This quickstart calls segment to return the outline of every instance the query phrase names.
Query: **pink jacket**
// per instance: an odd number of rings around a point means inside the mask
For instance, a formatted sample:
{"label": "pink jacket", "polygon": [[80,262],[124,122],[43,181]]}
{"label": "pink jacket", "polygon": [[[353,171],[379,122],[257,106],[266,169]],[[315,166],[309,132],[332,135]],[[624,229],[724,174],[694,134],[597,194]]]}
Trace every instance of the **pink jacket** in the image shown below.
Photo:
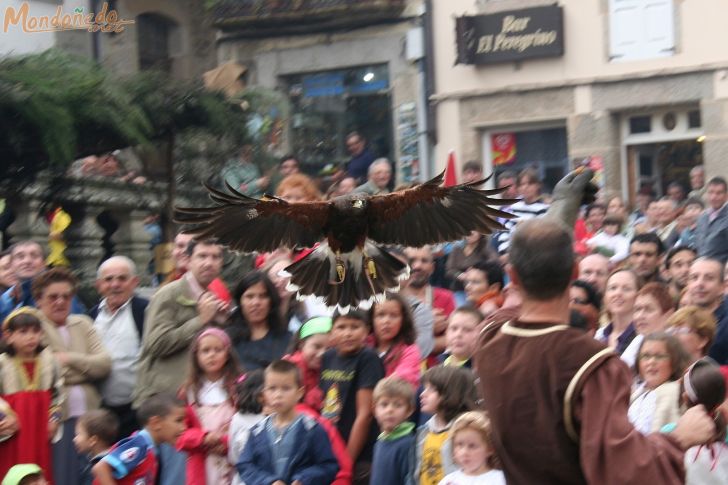
{"label": "pink jacket", "polygon": [[422,363],[419,349],[416,344],[408,345],[401,343],[397,343],[384,355],[383,362],[385,369],[385,376],[395,375],[412,384],[413,388],[416,389],[420,386],[420,376],[422,367]]}

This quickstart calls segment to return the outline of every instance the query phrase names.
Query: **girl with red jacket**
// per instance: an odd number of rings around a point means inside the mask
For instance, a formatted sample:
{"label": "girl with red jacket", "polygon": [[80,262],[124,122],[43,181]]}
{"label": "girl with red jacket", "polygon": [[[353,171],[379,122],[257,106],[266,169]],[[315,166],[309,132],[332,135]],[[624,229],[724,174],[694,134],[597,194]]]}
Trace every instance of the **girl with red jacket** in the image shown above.
{"label": "girl with red jacket", "polygon": [[235,384],[240,371],[230,339],[225,332],[217,328],[207,328],[197,335],[190,352],[191,357],[190,376],[180,392],[187,402],[186,424],[188,429],[177,440],[177,449],[188,453],[186,475],[186,485],[230,485],[235,472],[227,460],[229,426],[235,411],[232,398]]}

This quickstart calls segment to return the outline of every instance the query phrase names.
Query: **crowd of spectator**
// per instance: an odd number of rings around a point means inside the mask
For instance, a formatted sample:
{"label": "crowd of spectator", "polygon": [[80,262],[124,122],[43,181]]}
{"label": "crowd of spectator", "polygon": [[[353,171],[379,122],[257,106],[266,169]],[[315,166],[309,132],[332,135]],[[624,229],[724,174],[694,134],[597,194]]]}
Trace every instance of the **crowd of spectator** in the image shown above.
{"label": "crowd of spectator", "polygon": [[[518,172],[502,171],[496,184],[506,188],[503,198],[518,199],[505,209],[518,217],[490,236],[474,232],[458,242],[419,248],[394,248],[391,252],[411,266],[410,278],[367,312],[332,313],[312,299],[298,300],[278,273],[297,258],[302,248],[257,255],[255,267],[228,284],[221,279],[224,249],[213,240],[196,240],[180,231],[174,240],[174,266],[149,301],[136,295],[140,271],[129,257],[117,254],[99,265],[95,285],[101,299],[85,307],[77,296],[78,282],[68,267],[46,268],[43,246],[33,241],[18,241],[0,256],[0,312],[4,353],[0,354],[0,474],[14,484],[27,477],[45,477],[58,485],[89,483],[289,484],[352,483],[393,484],[531,483],[522,455],[507,438],[503,420],[522,430],[529,418],[518,418],[518,399],[539,400],[511,387],[516,403],[494,410],[493,386],[498,377],[483,361],[503,368],[540,351],[527,345],[511,356],[497,354],[494,342],[478,343],[479,335],[496,323],[519,335],[518,321],[537,314],[546,323],[550,312],[536,303],[552,298],[563,279],[573,337],[583,351],[607,349],[624,363],[609,361],[610,377],[630,373],[631,395],[622,410],[596,406],[607,415],[627,416],[622,432],[669,436],[678,422],[668,455],[681,461],[656,473],[663,483],[681,483],[704,483],[704,477],[728,477],[728,454],[706,460],[697,448],[682,454],[698,442],[679,425],[689,406],[686,371],[698,382],[703,368],[728,370],[728,207],[728,186],[721,176],[704,181],[702,169],[691,172],[691,193],[672,183],[660,199],[641,189],[632,212],[621,198],[598,195],[595,202],[583,207],[568,239],[576,270],[535,287],[528,284],[522,251],[530,232],[545,231],[541,241],[545,254],[564,236],[523,221],[540,221],[550,208],[536,170]],[[232,187],[253,197],[268,193],[291,202],[315,201],[359,190],[374,195],[390,192],[392,164],[371,154],[362,135],[353,132],[346,140],[352,156],[348,171],[335,176],[329,188],[301,173],[295,156],[284,156],[276,175],[262,175],[244,152],[227,166],[222,177]],[[599,454],[591,448],[574,467],[591,479],[628,459],[627,454],[613,459],[611,448],[598,466],[588,459]],[[479,163],[463,166],[463,182],[483,178]],[[723,428],[728,410],[723,397],[711,411]],[[629,446],[650,447],[629,433]],[[545,417],[554,403],[544,401]],[[579,407],[582,418],[591,408]],[[482,379],[478,387],[474,367]]]}

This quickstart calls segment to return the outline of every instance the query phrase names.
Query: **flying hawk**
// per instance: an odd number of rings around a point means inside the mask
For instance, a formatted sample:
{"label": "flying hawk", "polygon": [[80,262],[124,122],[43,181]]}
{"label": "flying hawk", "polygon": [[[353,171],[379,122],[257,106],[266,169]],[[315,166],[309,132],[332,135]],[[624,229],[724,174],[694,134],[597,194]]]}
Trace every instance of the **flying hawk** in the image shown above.
{"label": "flying hawk", "polygon": [[473,230],[486,234],[505,228],[496,218],[510,219],[514,215],[491,207],[513,204],[517,200],[493,198],[506,188],[483,190],[478,188],[489,179],[448,187],[442,187],[444,172],[427,182],[412,188],[385,195],[349,194],[326,201],[291,203],[276,197],[252,198],[242,194],[226,183],[228,193],[206,186],[216,206],[204,208],[177,208],[176,218],[178,222],[195,225],[188,232],[199,238],[214,238],[231,249],[240,252],[269,252],[282,247],[316,247],[307,255],[285,268],[284,275],[290,276],[289,291],[297,291],[299,300],[313,294],[329,307],[337,307],[340,312],[347,312],[350,307],[366,309],[383,298],[386,291],[398,291],[399,281],[409,277],[409,267],[389,253],[383,246],[396,245],[415,247],[461,239]]}

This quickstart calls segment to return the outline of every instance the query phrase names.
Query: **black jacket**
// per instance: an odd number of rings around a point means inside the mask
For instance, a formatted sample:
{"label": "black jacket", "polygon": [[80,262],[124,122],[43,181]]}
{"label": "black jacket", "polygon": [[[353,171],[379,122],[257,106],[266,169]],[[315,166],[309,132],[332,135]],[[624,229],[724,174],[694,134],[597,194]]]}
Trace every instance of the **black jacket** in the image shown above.
{"label": "black jacket", "polygon": [[[131,308],[133,317],[140,341],[143,337],[144,321],[145,310],[150,301],[140,297],[134,296],[131,299]],[[99,303],[89,310],[88,315],[95,320],[99,311]]]}

